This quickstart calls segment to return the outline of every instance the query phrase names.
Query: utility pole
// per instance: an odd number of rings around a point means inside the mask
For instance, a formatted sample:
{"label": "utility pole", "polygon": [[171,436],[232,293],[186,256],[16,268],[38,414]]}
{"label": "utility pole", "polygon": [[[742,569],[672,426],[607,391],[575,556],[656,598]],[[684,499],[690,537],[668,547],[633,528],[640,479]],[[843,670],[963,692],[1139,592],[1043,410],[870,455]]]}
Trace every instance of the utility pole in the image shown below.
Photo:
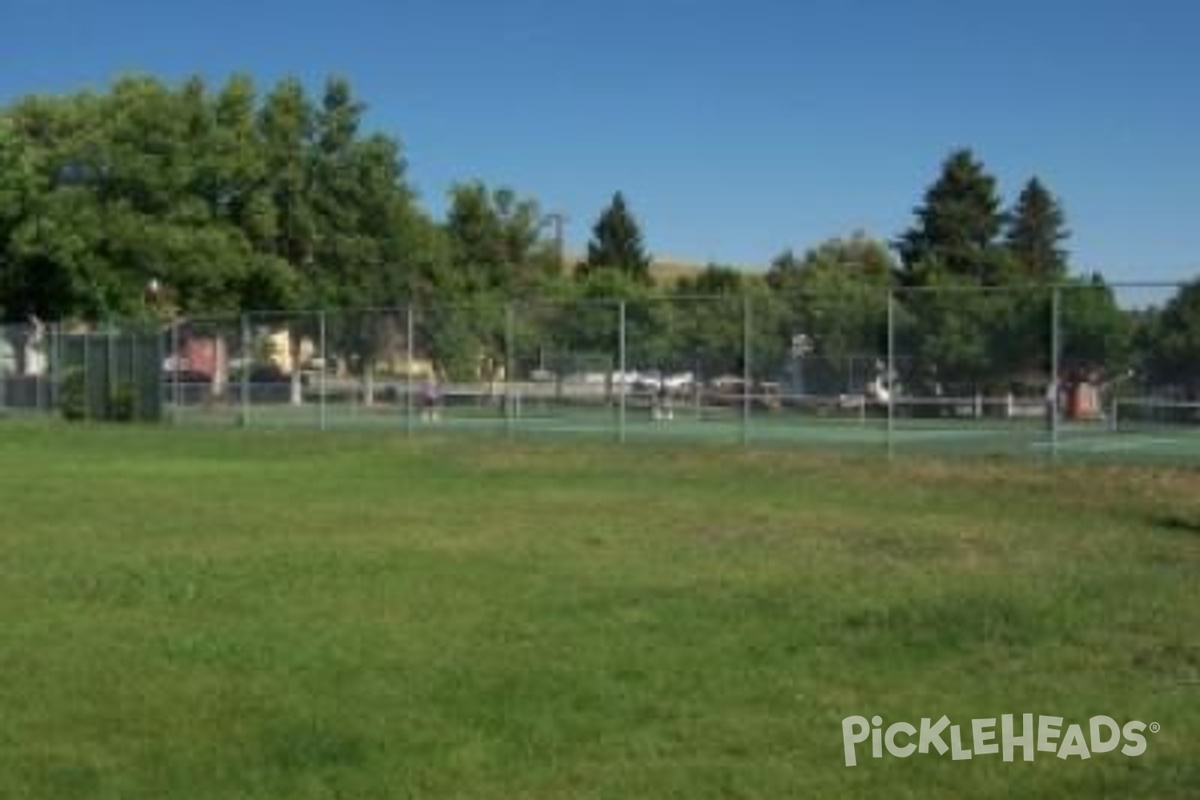
{"label": "utility pole", "polygon": [[565,225],[568,219],[565,215],[559,212],[553,212],[545,215],[544,220],[553,226],[553,236],[555,247],[555,251],[560,265],[565,265],[565,246],[564,233]]}

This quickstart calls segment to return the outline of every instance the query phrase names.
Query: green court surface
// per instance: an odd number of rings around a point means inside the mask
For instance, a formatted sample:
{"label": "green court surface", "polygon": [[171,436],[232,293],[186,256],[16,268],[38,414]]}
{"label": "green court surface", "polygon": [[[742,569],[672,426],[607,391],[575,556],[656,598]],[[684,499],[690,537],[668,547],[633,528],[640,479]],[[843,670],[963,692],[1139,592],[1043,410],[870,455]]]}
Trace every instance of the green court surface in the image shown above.
{"label": "green court surface", "polygon": [[439,431],[516,436],[589,436],[629,441],[658,440],[704,443],[745,443],[760,446],[810,447],[834,450],[877,451],[882,455],[929,454],[1020,457],[1033,459],[1158,460],[1200,463],[1200,426],[1170,425],[1111,431],[1104,423],[1065,423],[1053,434],[1043,421],[1031,420],[895,418],[891,424],[879,417],[818,416],[756,410],[744,421],[739,408],[707,409],[701,414],[690,408],[675,413],[672,419],[653,419],[646,408],[628,408],[623,416],[616,408],[559,406],[527,407],[508,415],[498,406],[453,406],[439,410],[433,418],[395,406],[360,407],[341,404],[292,406],[281,404],[252,406],[247,409],[184,407],[169,416],[180,425],[238,425],[254,428],[300,427],[304,428]]}

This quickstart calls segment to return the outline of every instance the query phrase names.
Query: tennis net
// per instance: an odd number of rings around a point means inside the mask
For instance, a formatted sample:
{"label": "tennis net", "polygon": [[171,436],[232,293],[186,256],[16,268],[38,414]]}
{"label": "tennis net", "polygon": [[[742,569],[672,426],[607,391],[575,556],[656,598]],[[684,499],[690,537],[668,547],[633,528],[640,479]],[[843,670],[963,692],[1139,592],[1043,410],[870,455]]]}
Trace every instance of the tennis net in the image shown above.
{"label": "tennis net", "polygon": [[1109,422],[1112,430],[1119,432],[1130,432],[1176,430],[1200,431],[1200,402],[1177,401],[1148,398],[1120,398],[1112,402]]}

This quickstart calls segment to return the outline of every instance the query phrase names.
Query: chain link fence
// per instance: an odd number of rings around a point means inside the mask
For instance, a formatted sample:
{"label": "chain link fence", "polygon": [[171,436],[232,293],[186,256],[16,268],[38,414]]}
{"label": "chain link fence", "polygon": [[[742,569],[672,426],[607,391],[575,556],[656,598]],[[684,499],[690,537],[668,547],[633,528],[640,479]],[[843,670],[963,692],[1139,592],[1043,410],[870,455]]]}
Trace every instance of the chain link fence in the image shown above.
{"label": "chain link fence", "polygon": [[58,383],[51,369],[57,360],[54,327],[36,322],[32,323],[0,326],[0,413],[9,414],[46,412],[57,406],[56,388]]}
{"label": "chain link fence", "polygon": [[133,323],[93,325],[89,324],[60,325],[34,321],[24,324],[0,326],[0,415],[9,416],[57,413],[71,420],[155,421],[163,418],[162,373],[166,343],[158,326]]}
{"label": "chain link fence", "polygon": [[1039,458],[1159,457],[1200,462],[1200,361],[1163,328],[1161,310],[1178,286],[1105,286],[1098,283],[1056,287],[879,289],[857,288],[812,297],[762,291],[718,296],[480,302],[377,310],[256,313],[218,318],[181,318],[163,324],[48,325],[38,322],[0,327],[0,415],[60,414],[77,419],[164,419],[179,425],[469,431],[507,436],[590,435],[626,441],[670,439],[874,452],[887,457],[913,453],[1005,455]]}

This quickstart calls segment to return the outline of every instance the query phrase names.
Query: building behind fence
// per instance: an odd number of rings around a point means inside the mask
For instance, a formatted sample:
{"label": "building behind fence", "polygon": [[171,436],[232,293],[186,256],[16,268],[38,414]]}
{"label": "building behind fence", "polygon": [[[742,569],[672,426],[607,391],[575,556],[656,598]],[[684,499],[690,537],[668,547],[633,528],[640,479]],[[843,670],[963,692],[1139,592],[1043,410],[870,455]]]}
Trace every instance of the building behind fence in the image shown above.
{"label": "building behind fence", "polygon": [[0,328],[0,415],[53,414],[81,420],[133,419],[183,425],[394,429],[412,431],[430,426],[510,435],[593,434],[620,440],[666,438],[879,451],[1103,457],[1159,457],[1200,461],[1200,364],[1163,359],[1138,323],[1148,308],[1169,296],[1175,287],[1149,286],[866,290],[818,297],[763,293],[643,300],[525,301],[415,306],[389,310],[248,313],[239,316],[73,325],[36,322]]}

